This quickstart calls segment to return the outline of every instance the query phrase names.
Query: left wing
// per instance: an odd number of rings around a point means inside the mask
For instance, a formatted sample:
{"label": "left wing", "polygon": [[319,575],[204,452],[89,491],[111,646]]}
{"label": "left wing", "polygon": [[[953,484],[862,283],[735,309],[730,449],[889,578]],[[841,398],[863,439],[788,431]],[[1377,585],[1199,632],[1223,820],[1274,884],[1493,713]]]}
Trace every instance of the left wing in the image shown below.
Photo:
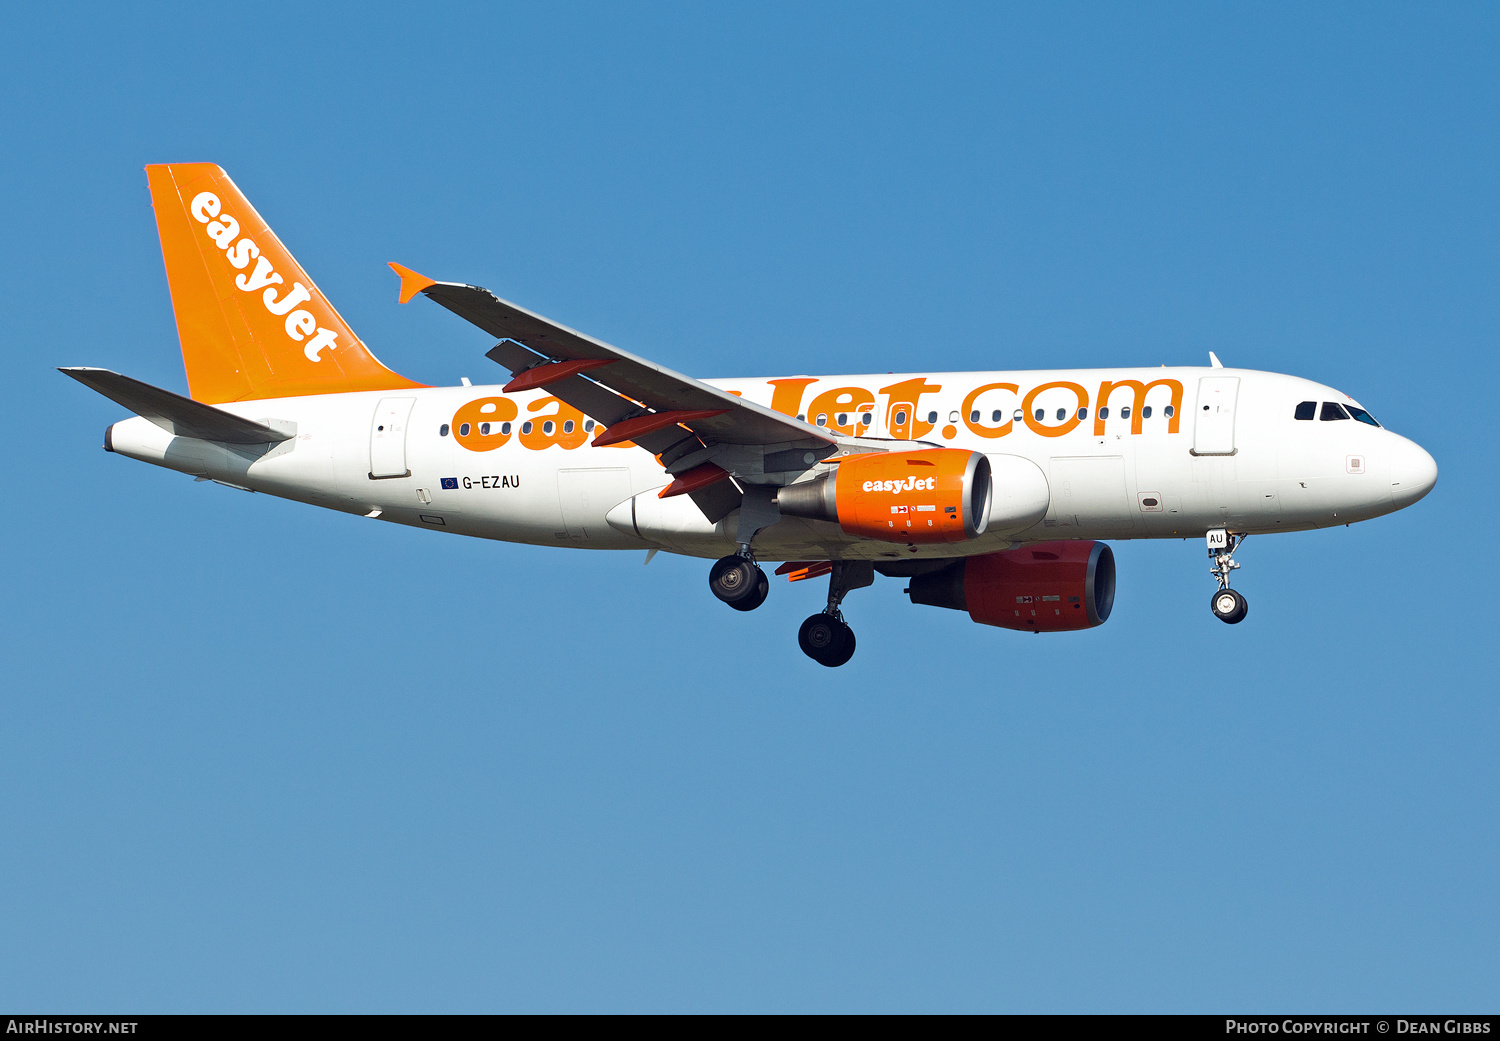
{"label": "left wing", "polygon": [[596,446],[630,440],[659,456],[674,482],[663,494],[695,493],[731,475],[743,484],[785,485],[838,449],[839,439],[827,431],[688,377],[499,299],[486,289],[457,283],[438,282],[394,263],[390,264],[402,280],[400,302],[405,303],[419,292],[502,341],[486,354],[514,375],[505,391],[542,388],[607,427],[594,440]]}

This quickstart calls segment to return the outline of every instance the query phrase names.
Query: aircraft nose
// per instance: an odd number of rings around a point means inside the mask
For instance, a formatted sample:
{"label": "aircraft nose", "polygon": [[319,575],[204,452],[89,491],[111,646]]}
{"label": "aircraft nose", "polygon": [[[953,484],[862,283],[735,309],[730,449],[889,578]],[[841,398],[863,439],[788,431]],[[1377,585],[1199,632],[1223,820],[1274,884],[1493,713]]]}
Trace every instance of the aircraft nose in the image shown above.
{"label": "aircraft nose", "polygon": [[1400,437],[1391,454],[1391,474],[1393,502],[1397,508],[1404,508],[1423,498],[1435,485],[1438,474],[1438,468],[1432,456],[1418,444]]}

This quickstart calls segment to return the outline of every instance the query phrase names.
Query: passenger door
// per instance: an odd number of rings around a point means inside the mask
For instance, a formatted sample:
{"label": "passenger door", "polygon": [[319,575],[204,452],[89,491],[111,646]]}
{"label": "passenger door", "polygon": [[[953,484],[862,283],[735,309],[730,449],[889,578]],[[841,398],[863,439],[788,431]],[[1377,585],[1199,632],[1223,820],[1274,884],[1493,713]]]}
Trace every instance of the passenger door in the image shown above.
{"label": "passenger door", "polygon": [[1236,377],[1204,377],[1199,380],[1198,402],[1195,417],[1193,455],[1235,455],[1234,429],[1237,394],[1240,379]]}
{"label": "passenger door", "polygon": [[382,398],[377,406],[372,422],[370,442],[370,478],[375,479],[395,478],[411,476],[406,459],[406,437],[409,417],[416,399],[412,397]]}

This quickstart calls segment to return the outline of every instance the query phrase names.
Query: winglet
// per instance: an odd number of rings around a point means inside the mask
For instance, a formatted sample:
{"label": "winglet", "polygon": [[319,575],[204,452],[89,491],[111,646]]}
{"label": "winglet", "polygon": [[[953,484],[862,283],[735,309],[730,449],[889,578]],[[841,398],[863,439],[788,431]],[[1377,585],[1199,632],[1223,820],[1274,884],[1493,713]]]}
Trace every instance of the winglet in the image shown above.
{"label": "winglet", "polygon": [[1209,355],[1212,368],[1222,368],[1224,367],[1216,354],[1210,350]]}
{"label": "winglet", "polygon": [[389,262],[389,267],[401,278],[401,284],[398,300],[399,304],[406,304],[418,293],[435,284],[436,280],[431,279],[397,263]]}

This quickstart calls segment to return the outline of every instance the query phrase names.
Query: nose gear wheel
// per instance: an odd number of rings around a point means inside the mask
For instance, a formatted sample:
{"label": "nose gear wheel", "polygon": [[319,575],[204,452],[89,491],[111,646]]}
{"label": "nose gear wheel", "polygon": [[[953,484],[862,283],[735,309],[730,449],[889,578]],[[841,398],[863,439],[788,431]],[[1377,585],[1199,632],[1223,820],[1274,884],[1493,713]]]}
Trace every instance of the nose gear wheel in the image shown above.
{"label": "nose gear wheel", "polygon": [[1213,593],[1211,600],[1211,609],[1215,616],[1225,623],[1234,624],[1243,620],[1248,610],[1248,604],[1245,597],[1237,591],[1229,588],[1225,588]]}

